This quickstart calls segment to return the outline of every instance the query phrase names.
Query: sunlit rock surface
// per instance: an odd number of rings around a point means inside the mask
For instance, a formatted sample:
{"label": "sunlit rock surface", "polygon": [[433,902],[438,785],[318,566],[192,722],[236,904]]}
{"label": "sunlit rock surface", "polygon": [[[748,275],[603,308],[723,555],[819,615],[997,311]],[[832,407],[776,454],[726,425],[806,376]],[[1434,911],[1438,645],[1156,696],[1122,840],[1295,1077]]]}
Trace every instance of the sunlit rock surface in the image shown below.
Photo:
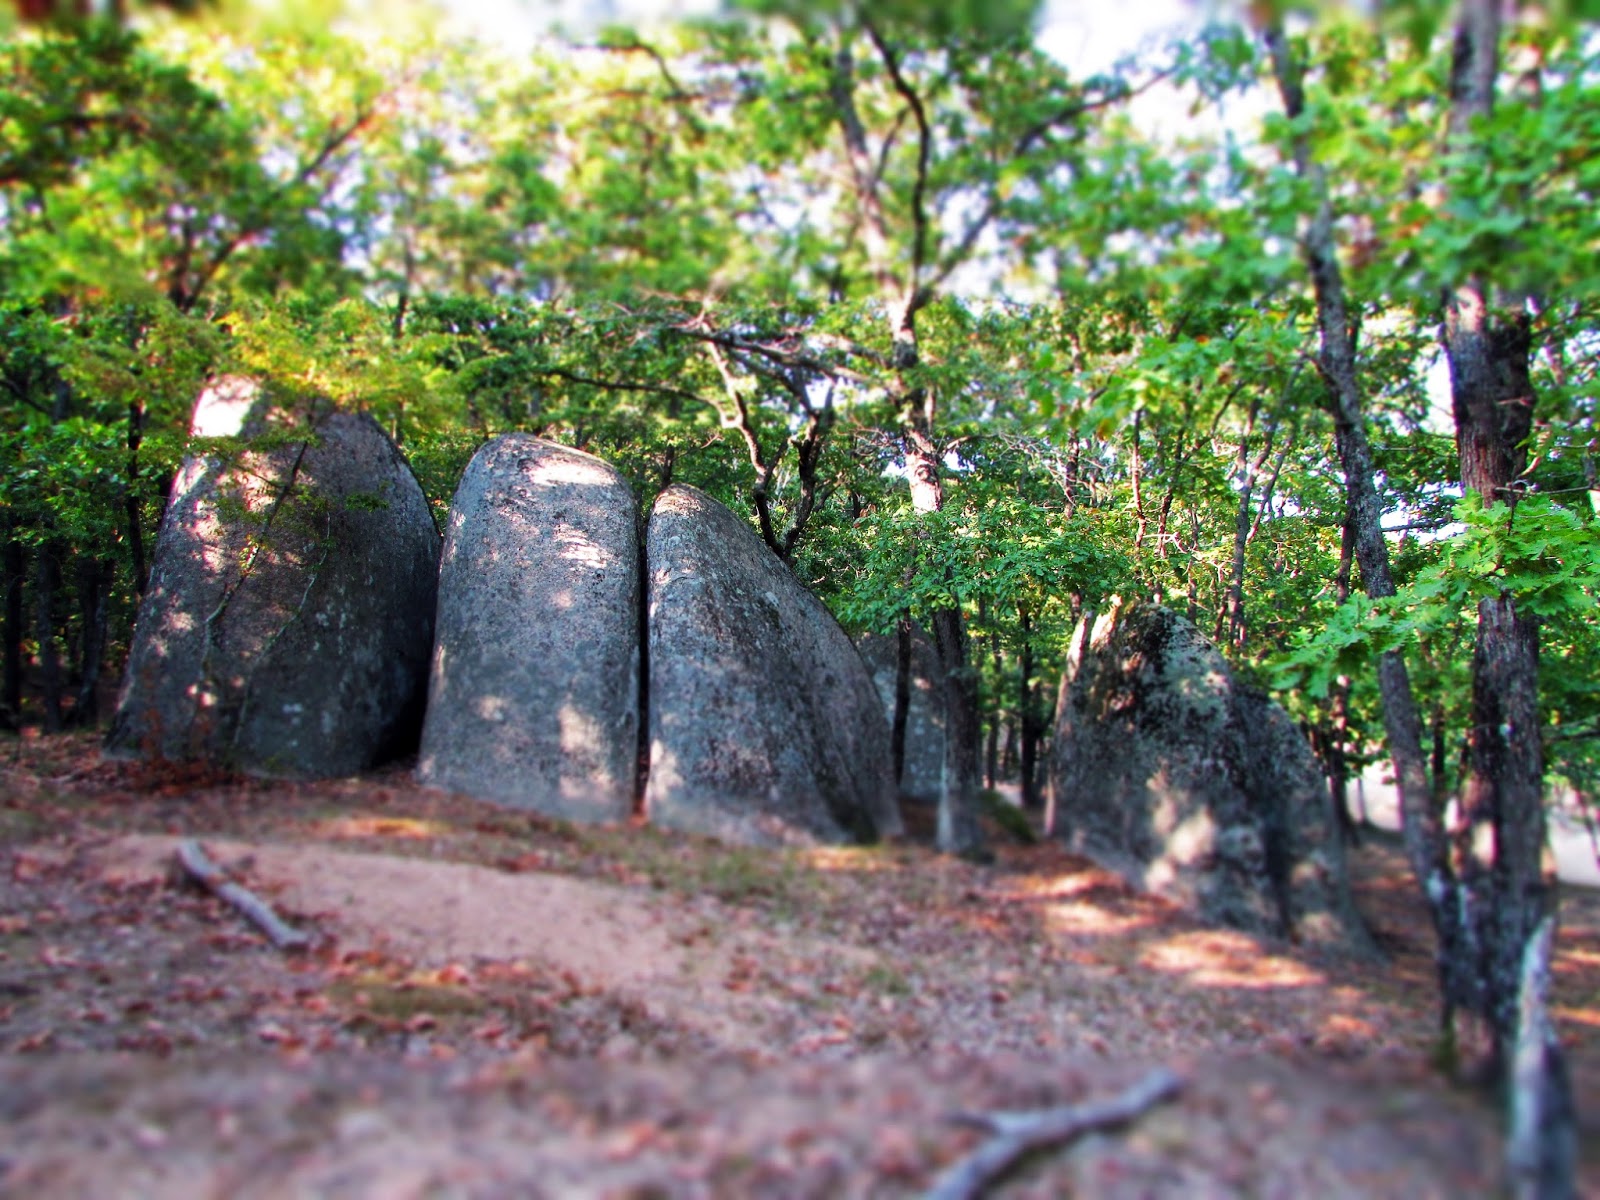
{"label": "sunlit rock surface", "polygon": [[747,525],[724,507],[693,488],[673,485],[657,500],[647,528],[650,776],[645,800],[651,823],[752,844],[831,842],[891,835],[902,829],[894,797],[888,725],[870,676],[853,644],[821,602],[808,592]]}
{"label": "sunlit rock surface", "polygon": [[1327,828],[1326,781],[1306,740],[1289,716],[1267,697],[1240,684],[1217,649],[1188,620],[1157,604],[1136,604],[1081,622],[1072,638],[1058,705],[1051,774],[1055,830],[1071,844],[1145,888],[1178,900],[1210,920],[1249,931],[1365,950],[1368,942],[1341,880],[1342,860]]}
{"label": "sunlit rock surface", "polygon": [[598,458],[523,434],[509,434],[484,446],[473,459],[455,492],[440,572],[436,645],[418,775],[425,782],[558,817],[594,821],[622,818],[632,812],[639,741],[640,597],[637,504],[623,478]]}
{"label": "sunlit rock surface", "polygon": [[106,747],[113,753],[177,759],[197,758],[259,774],[327,777],[355,772],[414,749],[422,715],[440,539],[421,488],[392,442],[368,415],[336,412],[326,400],[275,410],[261,385],[249,380],[223,377],[199,397],[191,427],[199,437],[241,437],[247,449],[188,457],[177,476],[157,541],[149,588],[141,604],[127,671]]}
{"label": "sunlit rock surface", "polygon": [[[945,748],[944,707],[940,662],[935,644],[925,631],[914,626],[911,634],[904,760],[898,787],[902,798],[924,804],[937,804],[941,797]],[[889,723],[893,722],[899,649],[897,636],[867,634],[858,641],[858,648],[873,678]]]}

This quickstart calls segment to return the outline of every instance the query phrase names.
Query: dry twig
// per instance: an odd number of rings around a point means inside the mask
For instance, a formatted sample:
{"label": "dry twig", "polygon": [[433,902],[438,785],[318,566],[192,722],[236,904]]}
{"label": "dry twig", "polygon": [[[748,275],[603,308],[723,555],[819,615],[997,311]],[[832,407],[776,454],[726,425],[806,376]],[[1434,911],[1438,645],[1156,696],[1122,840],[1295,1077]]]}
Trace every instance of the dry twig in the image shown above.
{"label": "dry twig", "polygon": [[177,846],[176,856],[178,864],[184,875],[200,884],[230,904],[264,932],[277,948],[284,951],[297,951],[309,947],[314,940],[312,936],[288,925],[267,904],[248,889],[228,879],[223,870],[206,856],[197,840],[186,839]]}
{"label": "dry twig", "polygon": [[927,1194],[925,1200],[975,1200],[986,1186],[999,1178],[1026,1154],[1069,1141],[1090,1131],[1119,1126],[1130,1122],[1155,1105],[1177,1094],[1184,1081],[1169,1069],[1159,1068],[1118,1096],[1103,1102],[1062,1106],[1030,1112],[962,1113],[953,1119],[985,1129],[994,1135],[947,1171]]}

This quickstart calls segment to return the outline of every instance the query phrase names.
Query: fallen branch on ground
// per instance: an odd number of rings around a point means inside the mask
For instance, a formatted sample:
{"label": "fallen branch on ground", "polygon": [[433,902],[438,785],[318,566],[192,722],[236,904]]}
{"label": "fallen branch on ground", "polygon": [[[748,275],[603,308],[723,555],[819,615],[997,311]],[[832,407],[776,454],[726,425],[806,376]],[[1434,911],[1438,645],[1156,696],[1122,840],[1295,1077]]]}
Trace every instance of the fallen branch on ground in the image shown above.
{"label": "fallen branch on ground", "polygon": [[1130,1122],[1155,1105],[1177,1094],[1184,1081],[1169,1069],[1157,1069],[1118,1096],[1106,1101],[1063,1106],[1030,1112],[964,1113],[952,1119],[990,1131],[994,1136],[948,1170],[927,1194],[925,1200],[972,1200],[1028,1153],[1060,1144],[1091,1131],[1119,1126]]}
{"label": "fallen branch on ground", "polygon": [[208,858],[196,839],[184,839],[177,847],[176,856],[178,864],[184,875],[200,884],[231,905],[264,932],[278,950],[289,951],[305,949],[313,943],[313,937],[288,925],[267,904],[248,889],[228,879],[222,869]]}

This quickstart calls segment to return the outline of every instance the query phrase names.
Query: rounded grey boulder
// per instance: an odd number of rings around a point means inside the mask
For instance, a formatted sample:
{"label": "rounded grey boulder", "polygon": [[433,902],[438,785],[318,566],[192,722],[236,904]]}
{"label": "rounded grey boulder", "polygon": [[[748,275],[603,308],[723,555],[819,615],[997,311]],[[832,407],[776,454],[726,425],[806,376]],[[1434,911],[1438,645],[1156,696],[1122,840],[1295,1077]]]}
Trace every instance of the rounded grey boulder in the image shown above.
{"label": "rounded grey boulder", "polygon": [[225,377],[214,382],[197,402],[192,428],[200,436],[243,436],[245,449],[235,454],[193,455],[181,467],[159,534],[149,587],[142,601],[117,711],[106,742],[111,754],[205,760],[259,774],[316,777],[350,774],[414,749],[422,717],[440,540],[426,499],[403,457],[370,415],[336,412],[323,400],[296,416],[272,411],[261,386],[251,380]]}
{"label": "rounded grey boulder", "polygon": [[902,828],[894,797],[888,726],[870,676],[851,641],[827,610],[736,515],[694,488],[675,484],[658,498],[647,527],[650,773],[645,806],[653,824],[749,844],[828,843],[896,835]]}
{"label": "rounded grey boulder", "polygon": [[479,449],[455,492],[440,571],[436,645],[418,775],[428,783],[561,818],[598,821],[627,817],[633,810],[639,743],[640,580],[637,504],[628,486],[611,466],[592,456],[524,434],[506,434]]}
{"label": "rounded grey boulder", "polygon": [[1179,901],[1208,919],[1253,933],[1292,937],[1365,953],[1372,944],[1349,898],[1338,836],[1328,825],[1325,781],[1305,737],[1278,704],[1237,682],[1221,653],[1186,619],[1159,604],[1135,604],[1081,622],[1072,637],[1058,705],[1051,774],[1056,833],[1138,885]]}

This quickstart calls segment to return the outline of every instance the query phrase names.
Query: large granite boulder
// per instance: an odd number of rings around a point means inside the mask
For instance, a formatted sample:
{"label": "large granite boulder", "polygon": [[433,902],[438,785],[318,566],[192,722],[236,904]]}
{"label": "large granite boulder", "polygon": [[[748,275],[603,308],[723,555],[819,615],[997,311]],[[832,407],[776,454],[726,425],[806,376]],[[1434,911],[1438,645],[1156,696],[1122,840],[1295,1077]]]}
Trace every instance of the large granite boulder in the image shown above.
{"label": "large granite boulder", "polygon": [[1265,696],[1238,683],[1220,653],[1190,622],[1167,608],[1148,603],[1114,608],[1091,623],[1087,616],[1073,634],[1059,700],[1051,770],[1056,832],[1070,843],[1145,888],[1177,900],[1213,921],[1254,933],[1295,938],[1365,952],[1371,944],[1350,902],[1336,833],[1329,830],[1326,781],[1304,736],[1284,711]]}
{"label": "large granite boulder", "polygon": [[887,721],[870,676],[851,641],[826,609],[734,514],[699,491],[676,484],[658,498],[647,527],[650,774],[645,798],[649,819],[659,825],[751,844],[836,842],[897,834],[902,829],[894,794]]}
{"label": "large granite boulder", "polygon": [[191,429],[199,436],[244,438],[242,451],[190,456],[180,469],[158,537],[150,583],[140,607],[128,667],[106,748],[113,753],[180,759],[197,758],[260,774],[312,777],[350,774],[414,749],[422,717],[440,540],[426,499],[404,459],[371,416],[335,411],[323,400],[291,413],[273,408],[263,387],[251,380],[223,377],[208,387],[197,403]]}
{"label": "large granite boulder", "polygon": [[418,775],[426,782],[562,818],[596,821],[624,818],[633,811],[639,750],[640,567],[637,504],[629,487],[609,465],[592,456],[523,434],[508,434],[486,445],[473,458],[455,492],[440,573],[436,649]]}
{"label": "large granite boulder", "polygon": [[[945,719],[941,665],[935,643],[922,628],[913,625],[909,640],[908,683],[904,754],[898,789],[904,799],[923,804],[937,804],[941,799],[945,748]],[[899,671],[899,636],[866,634],[857,643],[858,649],[870,672],[892,728],[895,710],[897,678]]]}

